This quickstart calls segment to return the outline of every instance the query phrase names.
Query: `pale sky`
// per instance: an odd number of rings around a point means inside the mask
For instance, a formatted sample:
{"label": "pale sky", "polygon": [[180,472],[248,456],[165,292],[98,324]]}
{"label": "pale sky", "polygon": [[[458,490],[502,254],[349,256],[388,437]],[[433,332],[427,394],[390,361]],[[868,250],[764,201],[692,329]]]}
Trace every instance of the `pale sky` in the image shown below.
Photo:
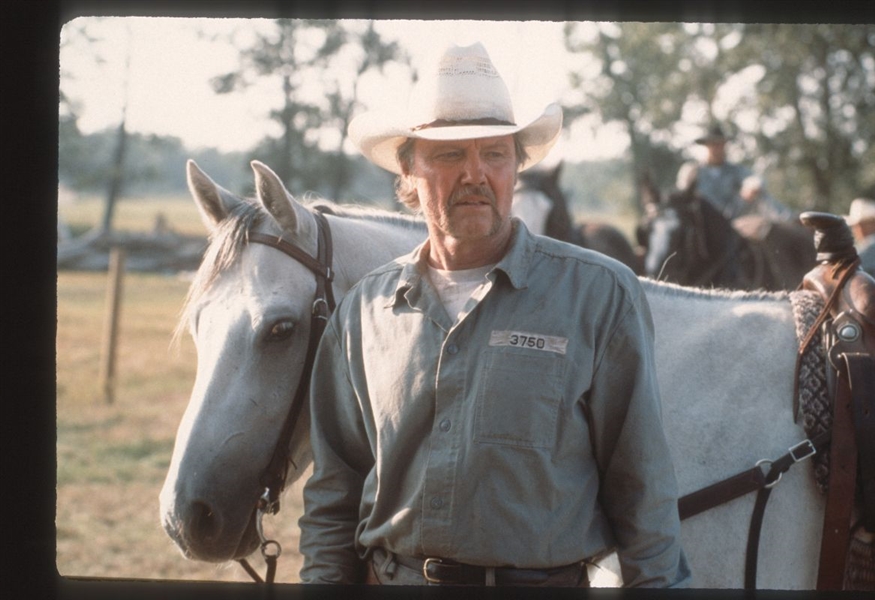
{"label": "pale sky", "polygon": [[[197,31],[205,31],[210,36],[233,33],[243,42],[260,29],[270,28],[270,21],[254,19],[125,18],[105,18],[99,23],[89,23],[89,32],[105,39],[96,46],[82,43],[71,31],[88,19],[80,18],[64,26],[60,56],[62,78],[65,92],[80,103],[80,128],[87,133],[118,123],[121,114],[125,61],[130,47],[128,126],[130,131],[178,136],[189,148],[212,147],[225,151],[249,149],[267,133],[276,134],[266,114],[277,100],[274,89],[254,86],[241,93],[215,95],[207,82],[212,76],[233,70],[238,64],[237,50],[228,43],[198,37]],[[426,21],[380,21],[377,30],[387,40],[396,39],[412,55],[416,64],[427,62],[449,43],[464,45],[482,41],[515,98],[518,122],[535,117],[550,102],[559,101],[568,90],[568,56],[563,47],[563,22]],[[559,143],[550,158],[574,160],[615,156],[623,152],[628,143],[625,135],[612,128],[598,128],[595,138],[588,127],[581,125],[572,130],[573,138]],[[399,72],[362,83],[362,98],[366,105],[378,107],[393,95],[407,94]],[[98,64],[94,54],[103,56],[105,63]]]}

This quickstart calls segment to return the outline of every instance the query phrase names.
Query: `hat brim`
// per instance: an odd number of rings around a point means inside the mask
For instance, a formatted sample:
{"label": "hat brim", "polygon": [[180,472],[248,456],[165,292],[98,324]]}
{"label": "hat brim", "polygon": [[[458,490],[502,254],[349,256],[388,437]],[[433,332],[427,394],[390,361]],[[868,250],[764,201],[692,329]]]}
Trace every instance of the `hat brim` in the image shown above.
{"label": "hat brim", "polygon": [[530,168],[545,158],[561,134],[562,110],[558,104],[552,103],[546,107],[541,115],[526,125],[467,125],[434,127],[415,130],[408,126],[399,126],[397,114],[384,111],[375,111],[362,114],[351,122],[349,128],[349,139],[369,161],[393,173],[401,175],[402,171],[397,159],[397,149],[408,138],[434,140],[468,140],[517,134],[529,157],[520,167],[520,171]]}
{"label": "hat brim", "polygon": [[847,215],[843,217],[846,222],[849,226],[853,226],[868,222],[875,222],[875,214],[864,214],[862,215]]}
{"label": "hat brim", "polygon": [[849,214],[844,216],[844,219],[848,225],[852,226],[869,221],[875,221],[875,202],[865,198],[859,198],[852,201],[850,208]]}
{"label": "hat brim", "polygon": [[719,136],[704,136],[706,137],[701,137],[694,140],[695,144],[702,145],[706,145],[712,143],[726,143],[730,139],[725,137]]}

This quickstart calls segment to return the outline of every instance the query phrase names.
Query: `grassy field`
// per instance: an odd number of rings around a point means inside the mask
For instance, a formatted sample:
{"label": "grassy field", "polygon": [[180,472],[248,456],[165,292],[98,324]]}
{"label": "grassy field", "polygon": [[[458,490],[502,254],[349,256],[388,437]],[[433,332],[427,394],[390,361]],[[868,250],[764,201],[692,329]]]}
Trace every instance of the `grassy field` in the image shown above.
{"label": "grassy field", "polygon": [[[122,231],[148,231],[152,229],[158,215],[162,215],[177,233],[185,235],[206,235],[206,230],[190,197],[186,195],[177,197],[145,198],[123,198],[116,206],[113,218],[113,228]],[[59,203],[59,214],[75,234],[89,229],[102,220],[104,208],[103,198],[92,196],[84,196],[72,201],[63,201]]]}
{"label": "grassy field", "polygon": [[[98,382],[108,280],[106,273],[62,272],[58,275],[57,332],[57,569],[62,576],[227,581],[249,581],[248,576],[237,564],[217,565],[184,560],[161,527],[158,511],[158,496],[171,456],[176,429],[185,408],[194,378],[196,358],[191,338],[184,337],[179,345],[171,346],[171,338],[188,284],[184,277],[131,273],[125,275],[121,307],[114,402],[108,405]],[[124,201],[119,205],[117,228],[138,231],[150,228],[158,211],[164,214],[177,231],[204,232],[192,202],[163,200],[142,202]],[[279,540],[284,550],[279,562],[277,581],[297,582],[301,559],[297,553],[297,519],[301,512],[300,489],[290,489],[280,514],[265,521],[266,532]],[[89,200],[59,207],[70,226],[83,231],[100,217],[100,202]],[[263,573],[260,556],[254,556],[252,562]]]}

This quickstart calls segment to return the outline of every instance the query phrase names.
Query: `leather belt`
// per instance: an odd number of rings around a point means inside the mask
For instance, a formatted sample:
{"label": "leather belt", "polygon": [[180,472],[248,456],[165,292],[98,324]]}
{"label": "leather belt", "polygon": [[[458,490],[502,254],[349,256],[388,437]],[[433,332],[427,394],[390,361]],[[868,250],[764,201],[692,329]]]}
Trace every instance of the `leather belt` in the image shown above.
{"label": "leather belt", "polygon": [[487,585],[491,570],[494,575],[494,585],[517,586],[536,586],[540,585],[589,587],[585,562],[547,569],[536,569],[505,567],[488,567],[464,564],[446,559],[405,557],[396,555],[395,560],[403,566],[419,571],[428,583],[442,585]]}

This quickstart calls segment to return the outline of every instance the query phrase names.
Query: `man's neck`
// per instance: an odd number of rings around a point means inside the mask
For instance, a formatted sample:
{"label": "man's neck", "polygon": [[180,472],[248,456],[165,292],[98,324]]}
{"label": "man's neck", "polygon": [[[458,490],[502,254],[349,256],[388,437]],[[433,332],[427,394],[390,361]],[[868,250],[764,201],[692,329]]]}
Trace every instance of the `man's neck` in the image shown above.
{"label": "man's neck", "polygon": [[505,234],[470,240],[462,239],[447,236],[429,235],[428,258],[428,264],[435,268],[448,271],[470,269],[481,267],[499,262],[506,252],[512,236],[510,230]]}

